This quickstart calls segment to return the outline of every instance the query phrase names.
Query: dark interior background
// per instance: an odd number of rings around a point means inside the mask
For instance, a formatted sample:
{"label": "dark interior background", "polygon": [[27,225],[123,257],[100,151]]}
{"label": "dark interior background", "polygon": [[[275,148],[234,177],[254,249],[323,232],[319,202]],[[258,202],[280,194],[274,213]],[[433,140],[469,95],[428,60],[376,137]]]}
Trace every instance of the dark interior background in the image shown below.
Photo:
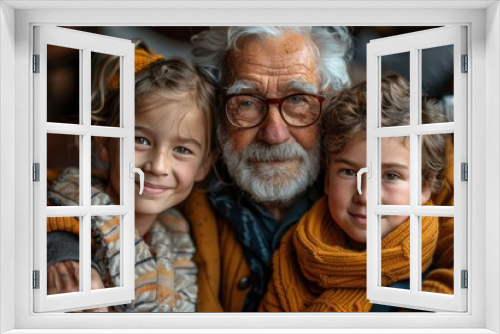
{"label": "dark interior background", "polygon": [[[47,121],[79,124],[79,50],[50,46],[48,50],[48,58],[47,62],[48,70],[48,114]],[[88,32],[127,39],[140,38],[153,50],[167,57],[171,56],[190,57],[191,47],[190,39],[195,34],[208,28],[203,26],[189,27],[133,27],[123,26],[117,27],[110,26],[106,27],[65,27]],[[423,89],[432,97],[438,100],[438,105],[449,120],[453,120],[453,50],[450,46],[428,50],[422,61],[422,81]],[[366,45],[370,40],[428,29],[436,27],[384,26],[350,27],[355,41],[354,57],[349,69],[353,86],[366,80]],[[78,166],[78,145],[75,139],[68,136],[49,135],[47,139],[48,150],[48,168],[63,168],[69,166]],[[382,58],[382,68],[384,73],[398,73],[409,78],[409,60],[408,55],[401,54]]]}

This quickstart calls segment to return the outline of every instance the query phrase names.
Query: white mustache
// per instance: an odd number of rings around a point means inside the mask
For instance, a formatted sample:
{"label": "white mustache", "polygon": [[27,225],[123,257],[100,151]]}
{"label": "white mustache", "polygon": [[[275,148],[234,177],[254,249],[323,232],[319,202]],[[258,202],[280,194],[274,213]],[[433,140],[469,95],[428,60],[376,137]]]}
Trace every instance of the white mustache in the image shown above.
{"label": "white mustache", "polygon": [[265,162],[267,163],[274,162],[296,160],[302,161],[307,159],[307,153],[299,144],[295,143],[286,143],[278,145],[267,145],[260,143],[253,143],[243,152],[242,157],[245,160],[252,163]]}

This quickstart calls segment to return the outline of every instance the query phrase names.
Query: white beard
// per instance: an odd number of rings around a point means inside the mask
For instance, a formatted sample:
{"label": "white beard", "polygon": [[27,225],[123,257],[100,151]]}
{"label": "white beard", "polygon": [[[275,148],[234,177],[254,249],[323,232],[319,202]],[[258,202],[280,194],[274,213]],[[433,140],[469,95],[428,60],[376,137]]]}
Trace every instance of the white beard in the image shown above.
{"label": "white beard", "polygon": [[[256,201],[260,203],[280,203],[287,204],[306,191],[309,186],[313,184],[318,176],[320,168],[320,145],[319,140],[310,152],[306,151],[301,145],[296,142],[272,145],[255,142],[250,144],[243,152],[234,152],[234,144],[227,136],[218,129],[217,133],[221,144],[222,154],[225,160],[229,174],[240,188],[245,191]],[[285,166],[281,167],[271,167],[264,162],[288,161],[286,160],[297,161],[298,169],[291,170]]]}

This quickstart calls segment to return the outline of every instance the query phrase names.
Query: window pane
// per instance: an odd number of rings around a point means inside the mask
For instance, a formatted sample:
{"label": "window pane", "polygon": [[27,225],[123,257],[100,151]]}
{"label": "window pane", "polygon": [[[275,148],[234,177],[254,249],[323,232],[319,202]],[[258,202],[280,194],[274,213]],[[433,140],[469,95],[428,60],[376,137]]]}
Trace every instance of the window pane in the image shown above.
{"label": "window pane", "polygon": [[421,290],[426,292],[446,294],[453,294],[454,278],[454,274],[453,270],[454,264],[453,252],[454,248],[453,231],[453,217],[441,217],[423,216],[421,219],[421,248],[422,256],[421,260],[422,268],[422,285]]}
{"label": "window pane", "polygon": [[52,45],[47,45],[47,121],[52,122],[74,124],[81,124],[80,115],[80,50]]}
{"label": "window pane", "polygon": [[95,52],[91,52],[91,62],[92,68],[91,72],[92,88],[92,124],[104,126],[117,127],[121,127],[120,108],[120,57],[103,54]]}
{"label": "window pane", "polygon": [[453,180],[454,174],[453,143],[453,134],[436,134],[434,135],[420,135],[421,145],[421,152],[422,166],[421,170],[422,182],[422,189],[421,194],[422,196],[421,205],[446,206],[454,206],[454,195]]}
{"label": "window pane", "polygon": [[408,216],[381,215],[380,220],[381,253],[381,270],[380,285],[397,289],[410,289],[410,220]]}
{"label": "window pane", "polygon": [[79,169],[80,156],[79,149],[79,136],[56,134],[47,134],[47,181],[48,197],[50,205],[67,206],[76,206],[81,205],[80,198]]}
{"label": "window pane", "polygon": [[409,137],[387,137],[380,139],[381,144],[380,169],[381,173],[380,177],[381,183],[381,198],[380,203],[383,205],[410,205],[410,144]]}
{"label": "window pane", "polygon": [[[422,113],[420,119],[420,124],[440,123],[453,121],[454,117],[454,73],[453,66],[454,60],[453,45],[432,48],[421,50],[421,58],[422,64],[421,68],[422,84],[422,92],[427,95],[427,99],[424,100],[422,107]],[[431,101],[431,104],[425,101]]]}
{"label": "window pane", "polygon": [[[47,224],[47,294],[50,295],[81,291],[79,263],[80,261],[79,236],[81,217],[47,217]],[[62,255],[66,261],[59,261]]]}
{"label": "window pane", "polygon": [[[399,75],[405,78],[409,85],[410,77],[410,52],[404,52],[402,53],[394,54],[383,56],[381,58],[382,83],[381,90],[381,107],[385,113],[389,113],[387,117],[383,117],[379,114],[381,127],[405,126],[410,124],[410,113],[409,104],[410,100],[409,95],[404,97],[408,101],[399,99],[405,94],[397,94],[389,93],[393,91],[395,86],[402,90],[404,89],[409,91],[408,88],[391,82],[389,86],[384,85],[384,77],[395,75]],[[398,109],[393,106],[397,103],[398,106],[408,106],[399,112]],[[397,96],[399,100],[395,102],[394,97]],[[388,106],[392,106],[389,109]]]}
{"label": "window pane", "polygon": [[120,277],[121,267],[120,239],[121,231],[121,216],[114,216],[92,216],[91,220],[92,236],[92,276],[91,289],[95,290],[122,286]]}
{"label": "window pane", "polygon": [[92,159],[91,164],[92,168],[91,189],[91,205],[108,205],[112,204],[117,205],[121,204],[120,192],[121,176],[121,159],[122,139],[118,138],[102,137],[92,137]]}

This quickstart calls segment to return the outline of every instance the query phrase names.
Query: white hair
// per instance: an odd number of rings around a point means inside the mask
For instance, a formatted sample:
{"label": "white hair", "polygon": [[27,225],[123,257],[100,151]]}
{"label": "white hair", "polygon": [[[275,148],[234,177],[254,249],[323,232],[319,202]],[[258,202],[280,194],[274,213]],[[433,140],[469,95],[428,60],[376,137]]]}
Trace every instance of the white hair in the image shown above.
{"label": "white hair", "polygon": [[321,83],[321,89],[332,88],[336,91],[348,86],[350,82],[348,71],[348,63],[352,55],[352,38],[347,27],[321,27],[299,26],[237,26],[233,27],[212,27],[192,37],[193,47],[193,61],[201,66],[221,87],[224,83],[226,70],[225,61],[230,53],[238,50],[239,41],[250,36],[256,36],[260,38],[278,37],[289,31],[305,35],[311,40],[319,59],[319,67]]}

